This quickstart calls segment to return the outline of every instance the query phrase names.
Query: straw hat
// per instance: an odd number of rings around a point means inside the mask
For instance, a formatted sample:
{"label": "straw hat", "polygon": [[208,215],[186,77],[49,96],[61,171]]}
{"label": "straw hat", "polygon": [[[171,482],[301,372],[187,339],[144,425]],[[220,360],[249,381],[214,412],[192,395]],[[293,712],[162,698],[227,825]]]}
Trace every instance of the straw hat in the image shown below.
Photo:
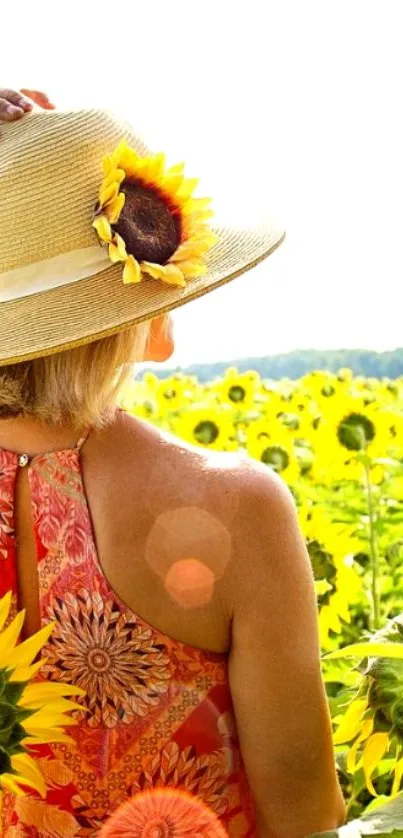
{"label": "straw hat", "polygon": [[[150,153],[130,126],[108,112],[95,110],[69,112],[35,111],[17,122],[1,125],[0,134],[0,366],[58,352],[111,334],[173,309],[212,290],[250,269],[270,254],[284,239],[283,229],[270,224],[249,229],[210,225],[219,238],[205,256],[207,270],[204,275],[187,278],[181,287],[156,279],[150,266],[150,275],[138,275],[135,281],[122,279],[123,265],[111,261],[115,244],[103,246],[93,225],[96,204],[99,217],[105,209],[98,194],[104,180],[103,204],[108,198],[108,182],[105,178],[105,157],[112,169],[113,154],[122,141],[142,158]],[[144,214],[141,190],[127,200],[126,223],[131,209]],[[136,264],[136,249],[128,237],[126,257]],[[179,183],[171,169],[169,183]],[[156,192],[151,191],[157,204],[162,202]],[[115,169],[120,166],[119,155],[115,159]],[[173,267],[173,275],[182,275]]]}

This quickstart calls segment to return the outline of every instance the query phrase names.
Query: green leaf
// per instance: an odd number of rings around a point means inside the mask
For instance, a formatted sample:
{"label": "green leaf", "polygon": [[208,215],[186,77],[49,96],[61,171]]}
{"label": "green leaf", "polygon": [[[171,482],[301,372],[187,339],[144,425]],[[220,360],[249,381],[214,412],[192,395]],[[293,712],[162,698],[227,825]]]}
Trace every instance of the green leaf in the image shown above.
{"label": "green leaf", "polygon": [[328,653],[322,656],[323,661],[324,660],[355,656],[364,657],[377,657],[386,658],[403,659],[403,643],[392,643],[360,642],[345,647],[341,649]]}

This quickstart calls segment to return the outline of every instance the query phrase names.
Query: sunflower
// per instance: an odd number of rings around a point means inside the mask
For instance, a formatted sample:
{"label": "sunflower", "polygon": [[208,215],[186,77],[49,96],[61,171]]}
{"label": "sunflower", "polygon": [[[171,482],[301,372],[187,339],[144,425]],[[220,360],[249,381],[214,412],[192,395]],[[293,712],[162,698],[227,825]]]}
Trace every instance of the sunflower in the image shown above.
{"label": "sunflower", "polygon": [[177,418],[173,419],[172,426],[175,433],[183,439],[195,445],[214,450],[233,450],[237,448],[237,442],[235,436],[235,431],[232,420],[232,411],[228,408],[211,403],[200,405],[196,404],[184,409]]}
{"label": "sunflower", "polygon": [[234,409],[239,410],[250,409],[253,404],[255,394],[258,389],[259,383],[259,378],[254,375],[249,371],[244,373],[240,373],[234,368],[229,368],[226,372],[224,378],[215,384],[213,389],[221,402],[228,405]]}
{"label": "sunflower", "polygon": [[265,464],[280,475],[290,485],[296,482],[300,475],[300,470],[297,457],[291,438],[281,423],[269,422],[265,417],[251,423],[247,430],[247,449],[250,456]]}
{"label": "sunflower", "polygon": [[210,199],[192,197],[198,181],[194,179],[185,179],[182,164],[166,169],[164,154],[142,157],[122,141],[112,154],[103,158],[104,179],[101,185],[93,223],[100,240],[108,249],[109,257],[113,263],[123,262],[123,283],[138,283],[146,276],[160,280],[170,285],[186,287],[186,280],[201,276],[207,271],[204,259],[207,252],[218,240],[206,223],[211,216]]}
{"label": "sunflower", "polygon": [[169,788],[160,788],[139,793],[120,806],[101,829],[100,838],[126,838],[130,836],[134,838],[151,838],[156,835],[162,838],[191,838],[197,836],[201,838],[224,838],[227,834],[216,815],[198,798],[181,789]]}
{"label": "sunflower", "polygon": [[11,591],[0,600],[0,797],[2,787],[18,795],[24,794],[21,785],[33,788],[44,797],[46,792],[44,779],[34,759],[29,755],[28,748],[34,745],[57,742],[74,743],[65,733],[63,728],[76,722],[66,714],[71,710],[80,709],[80,705],[68,700],[67,695],[84,696],[84,690],[62,683],[49,684],[43,681],[29,683],[43,665],[43,660],[32,663],[49,638],[55,624],[50,624],[16,646],[24,622],[25,610],[19,612],[4,629],[9,616],[11,605]]}
{"label": "sunflower", "polygon": [[315,587],[318,595],[319,615],[319,630],[321,647],[325,648],[330,646],[330,631],[340,635],[343,622],[351,623],[351,605],[363,599],[363,587],[362,580],[355,568],[353,557],[360,549],[362,543],[355,537],[353,527],[332,521],[320,508],[304,505],[299,510],[299,519],[301,528],[304,535],[316,582]]}
{"label": "sunflower", "polygon": [[[358,688],[342,717],[337,719],[338,726],[334,734],[334,745],[340,745],[348,742],[347,769],[352,774],[363,768],[367,788],[374,796],[378,796],[371,779],[374,771],[385,754],[393,749],[394,757],[392,772],[394,776],[391,796],[398,794],[403,774],[403,615],[399,615],[388,622],[385,627],[368,637],[367,641],[349,646],[326,655],[324,659],[348,657],[350,655],[360,656],[361,660],[356,669],[363,673]],[[396,657],[388,656],[394,648],[396,652]],[[382,644],[387,646],[383,655]]]}

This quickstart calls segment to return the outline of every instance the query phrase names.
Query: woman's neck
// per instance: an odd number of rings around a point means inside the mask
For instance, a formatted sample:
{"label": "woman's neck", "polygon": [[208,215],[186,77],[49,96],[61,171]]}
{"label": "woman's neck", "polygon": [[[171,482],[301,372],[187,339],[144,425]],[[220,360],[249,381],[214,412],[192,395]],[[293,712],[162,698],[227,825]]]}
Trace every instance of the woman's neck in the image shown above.
{"label": "woman's neck", "polygon": [[78,430],[66,425],[55,427],[43,424],[34,419],[27,417],[17,417],[10,419],[0,419],[0,448],[12,451],[19,454],[26,453],[29,457],[57,450],[68,448],[74,448],[85,430],[84,428]]}

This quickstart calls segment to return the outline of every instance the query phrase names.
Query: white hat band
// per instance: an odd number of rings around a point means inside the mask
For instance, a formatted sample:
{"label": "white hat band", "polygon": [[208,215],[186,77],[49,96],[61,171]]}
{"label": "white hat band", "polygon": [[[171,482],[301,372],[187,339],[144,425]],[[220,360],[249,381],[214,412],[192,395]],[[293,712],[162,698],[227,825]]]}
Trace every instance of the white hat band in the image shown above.
{"label": "white hat band", "polygon": [[70,284],[103,271],[111,265],[106,249],[96,245],[76,250],[25,266],[13,269],[0,274],[0,303],[15,300]]}

